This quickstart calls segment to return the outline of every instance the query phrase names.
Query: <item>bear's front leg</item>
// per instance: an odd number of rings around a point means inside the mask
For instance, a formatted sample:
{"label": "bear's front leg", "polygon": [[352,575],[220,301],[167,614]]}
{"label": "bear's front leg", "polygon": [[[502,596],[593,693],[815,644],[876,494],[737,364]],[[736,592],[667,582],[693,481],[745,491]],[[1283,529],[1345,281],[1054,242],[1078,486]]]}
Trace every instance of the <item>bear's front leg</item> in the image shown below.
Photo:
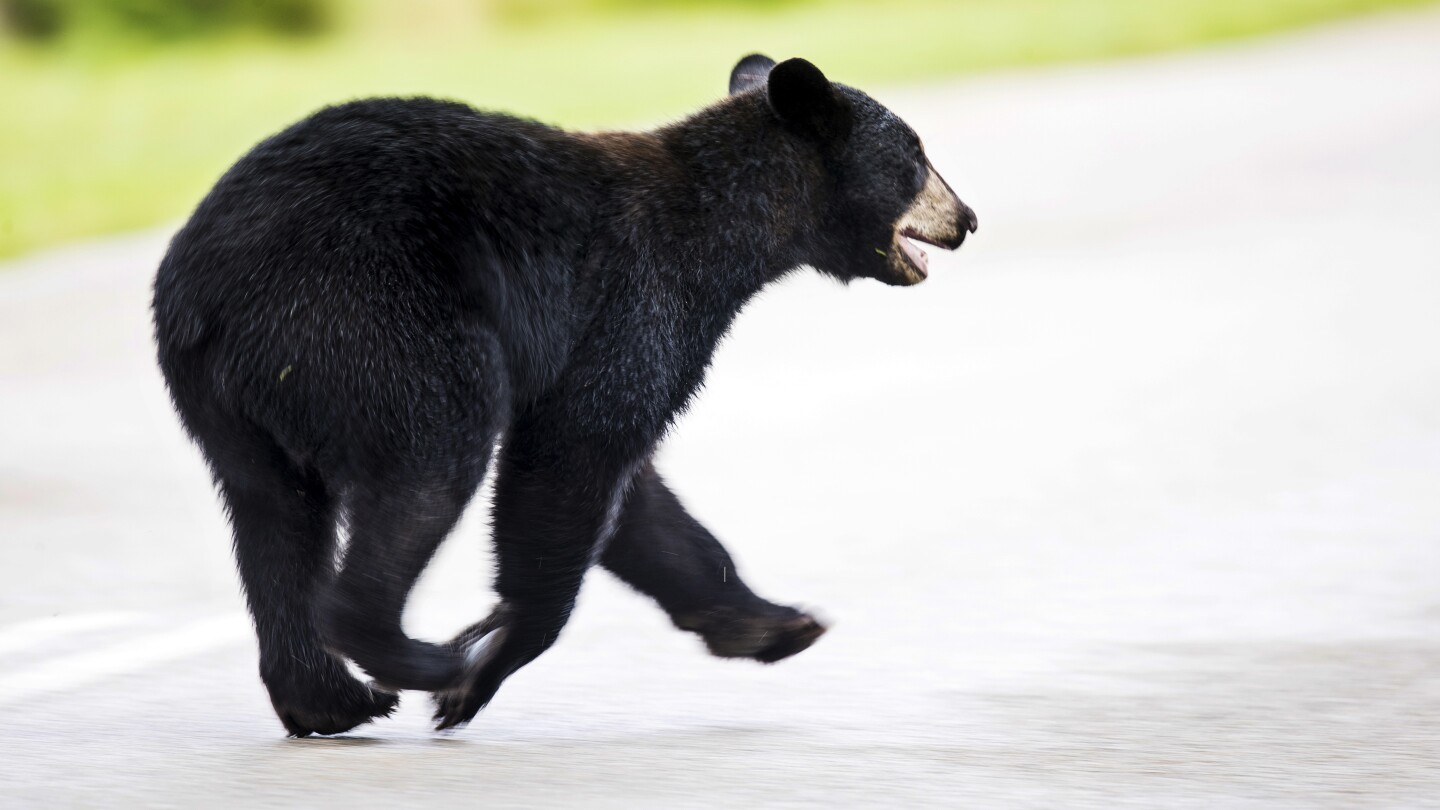
{"label": "bear's front leg", "polygon": [[468,675],[458,687],[435,693],[437,730],[452,728],[470,721],[491,699],[506,678],[550,648],[567,622],[584,576],[596,556],[597,546],[613,534],[630,476],[643,452],[625,453],[625,442],[572,440],[573,432],[540,427],[533,418],[513,427],[502,448],[495,486],[493,528],[497,568],[496,590],[501,602],[494,614],[453,640],[450,647],[464,654]]}
{"label": "bear's front leg", "polygon": [[809,614],[791,607],[775,604],[754,593],[740,577],[732,557],[710,531],[692,517],[669,489],[649,461],[635,476],[615,533],[606,546],[600,564],[634,588],[655,600],[678,628],[699,634],[712,654],[721,657],[748,658],[771,664],[809,648],[826,630],[825,626]]}

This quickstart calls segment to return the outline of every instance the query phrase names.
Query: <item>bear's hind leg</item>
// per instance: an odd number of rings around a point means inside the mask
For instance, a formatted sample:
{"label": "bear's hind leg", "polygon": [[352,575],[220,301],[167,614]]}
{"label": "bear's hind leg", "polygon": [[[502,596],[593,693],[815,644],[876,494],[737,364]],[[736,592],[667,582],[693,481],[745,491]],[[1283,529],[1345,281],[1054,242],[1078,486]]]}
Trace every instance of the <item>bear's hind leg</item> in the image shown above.
{"label": "bear's hind leg", "polygon": [[809,648],[827,628],[812,616],[791,607],[775,604],[754,593],[741,579],[730,556],[713,534],[686,512],[676,496],[666,486],[650,462],[636,476],[616,531],[600,561],[603,566],[635,589],[653,598],[680,629],[700,634],[710,652],[719,657],[748,658],[771,664]]}
{"label": "bear's hind leg", "polygon": [[274,444],[258,439],[221,457],[212,455],[219,489],[227,505],[233,529],[236,558],[259,640],[261,677],[268,690],[274,710],[291,737],[338,734],[394,711],[398,696],[372,688],[354,678],[342,662],[325,650],[315,627],[313,604],[315,593],[334,572],[336,500],[316,474],[297,470]]}
{"label": "bear's hind leg", "polygon": [[434,691],[452,687],[464,676],[464,656],[450,648],[413,639],[405,634],[401,622],[410,591],[442,541],[449,535],[481,481],[489,456],[440,465],[443,474],[405,476],[397,474],[356,487],[348,496],[350,537],[340,574],[321,598],[320,623],[325,640],[338,652],[351,659],[386,689]]}

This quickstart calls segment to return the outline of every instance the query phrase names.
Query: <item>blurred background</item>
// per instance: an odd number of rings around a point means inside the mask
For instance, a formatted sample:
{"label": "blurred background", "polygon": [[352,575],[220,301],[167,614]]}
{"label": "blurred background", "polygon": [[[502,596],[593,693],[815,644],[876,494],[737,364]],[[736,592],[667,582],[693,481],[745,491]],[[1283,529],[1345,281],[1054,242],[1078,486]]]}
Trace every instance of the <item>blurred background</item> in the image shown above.
{"label": "blurred background", "polygon": [[[1440,1],[1344,0],[0,0],[0,761],[0,806],[252,806],[727,807],[1436,807],[1440,791],[1440,53]],[[905,290],[795,273],[748,305],[716,356],[705,389],[662,447],[657,464],[690,510],[729,546],[746,580],[770,600],[812,607],[834,624],[813,648],[772,668],[717,659],[604,571],[592,572],[560,643],[514,678],[469,729],[437,738],[424,695],[406,695],[396,716],[335,740],[284,740],[256,673],[256,649],[230,558],[228,529],[201,460],[179,428],[154,361],[148,289],[170,234],[225,168],[255,142],[322,105],[373,94],[437,94],[570,127],[640,127],[677,118],[722,96],[734,62],[748,52],[805,57],[899,113],[982,225],[957,254],[932,251],[929,280]],[[416,637],[445,639],[491,608],[485,492],[422,579],[405,622]]]}
{"label": "blurred background", "polygon": [[0,0],[0,226],[0,258],[82,237],[154,225],[182,217],[227,165],[257,140],[324,104],[376,94],[429,94],[570,126],[617,126],[675,117],[716,98],[737,56],[757,50],[777,57],[802,54],[834,76],[863,88],[991,69],[1157,52],[1281,30],[1389,7],[1422,5],[1421,0],[757,0],[60,0]]}

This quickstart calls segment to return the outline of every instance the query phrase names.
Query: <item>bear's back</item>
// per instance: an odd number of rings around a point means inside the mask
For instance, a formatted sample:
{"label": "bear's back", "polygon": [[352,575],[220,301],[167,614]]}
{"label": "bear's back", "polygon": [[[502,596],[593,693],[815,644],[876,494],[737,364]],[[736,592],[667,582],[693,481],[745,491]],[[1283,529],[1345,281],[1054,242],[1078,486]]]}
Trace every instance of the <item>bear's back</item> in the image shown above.
{"label": "bear's back", "polygon": [[155,314],[162,364],[184,367],[192,382],[257,410],[249,418],[262,420],[283,387],[313,392],[311,411],[347,408],[392,422],[416,400],[450,401],[478,364],[503,364],[521,390],[562,364],[569,324],[572,265],[581,259],[582,239],[597,206],[599,173],[593,153],[564,132],[540,124],[433,99],[372,99],[326,108],[258,144],[223,176],[174,239],[155,280]]}
{"label": "bear's back", "polygon": [[398,253],[408,260],[439,261],[477,234],[506,237],[556,226],[571,227],[584,210],[591,156],[565,133],[531,121],[477,111],[461,103],[415,98],[363,100],[326,108],[258,144],[221,178],[177,237],[176,247],[200,249],[206,257],[186,273],[224,273],[226,252],[243,248],[248,265],[259,255],[271,272],[354,272],[354,263],[300,261],[356,251],[368,258]]}

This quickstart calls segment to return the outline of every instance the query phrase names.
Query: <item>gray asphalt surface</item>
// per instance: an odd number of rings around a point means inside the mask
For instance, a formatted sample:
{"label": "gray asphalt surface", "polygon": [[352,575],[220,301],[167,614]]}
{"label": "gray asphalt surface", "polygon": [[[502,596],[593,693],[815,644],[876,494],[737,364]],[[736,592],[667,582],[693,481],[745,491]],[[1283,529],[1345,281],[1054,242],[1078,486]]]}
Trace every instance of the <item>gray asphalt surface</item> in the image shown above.
{"label": "gray asphalt surface", "polygon": [[[836,624],[815,649],[775,667],[720,661],[603,572],[590,577],[574,621],[553,651],[507,683],[494,705],[459,735],[432,735],[424,696],[409,695],[397,717],[338,740],[283,740],[260,685],[220,515],[198,456],[179,434],[151,359],[146,288],[166,235],[142,235],[33,256],[0,269],[0,806],[436,805],[599,807],[1373,807],[1440,806],[1440,13],[1422,11],[1188,55],[875,92],[921,132],[936,164],[981,218],[980,234],[956,256],[934,256],[930,282],[908,291],[798,277],[754,303],[718,356],[707,390],[665,447],[661,466],[690,506],[728,542],[752,583],[772,598],[813,605]],[[489,603],[482,508],[475,509],[425,579],[408,623],[417,635],[442,637],[482,615]]]}

